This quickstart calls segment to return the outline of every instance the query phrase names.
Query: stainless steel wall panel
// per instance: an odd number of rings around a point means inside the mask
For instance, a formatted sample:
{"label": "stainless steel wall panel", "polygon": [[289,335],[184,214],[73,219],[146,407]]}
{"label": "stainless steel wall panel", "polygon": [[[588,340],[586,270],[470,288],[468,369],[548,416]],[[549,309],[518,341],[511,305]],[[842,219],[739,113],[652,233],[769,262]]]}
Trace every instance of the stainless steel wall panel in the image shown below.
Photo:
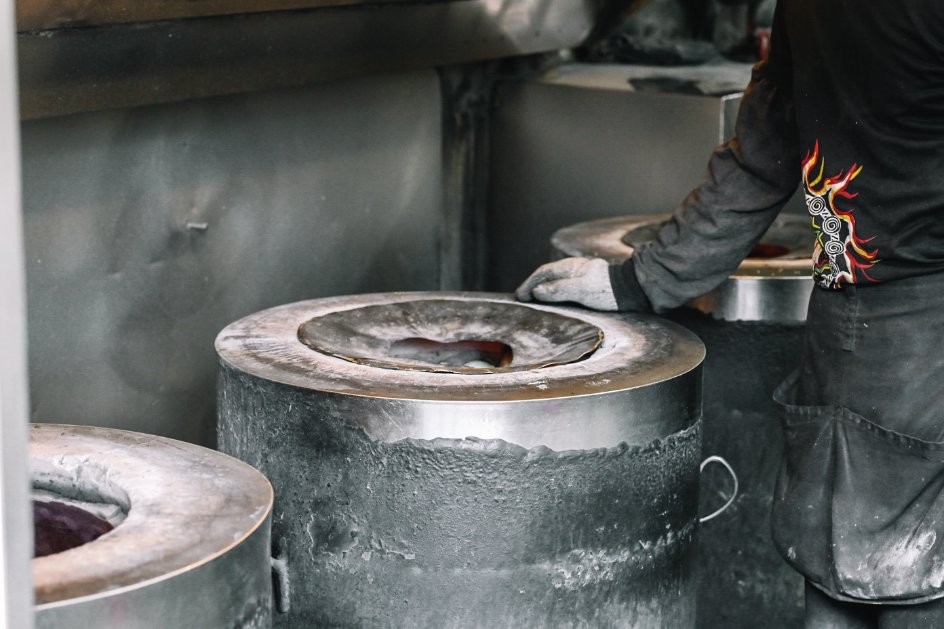
{"label": "stainless steel wall panel", "polygon": [[409,74],[366,78],[296,90],[206,100],[177,105],[118,110],[30,122],[23,124],[23,166],[33,420],[88,423],[152,433],[205,444],[213,444],[215,362],[212,339],[229,321],[264,307],[310,297],[380,290],[433,289],[439,284],[439,236],[442,231],[440,86],[432,70]]}

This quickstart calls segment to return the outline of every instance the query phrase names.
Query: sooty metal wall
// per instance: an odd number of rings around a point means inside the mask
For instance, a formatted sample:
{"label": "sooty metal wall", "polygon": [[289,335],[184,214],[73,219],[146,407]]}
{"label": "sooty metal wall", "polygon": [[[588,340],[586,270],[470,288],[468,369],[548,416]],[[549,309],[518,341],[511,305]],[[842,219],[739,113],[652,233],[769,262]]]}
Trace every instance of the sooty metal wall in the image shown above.
{"label": "sooty metal wall", "polygon": [[[724,456],[738,472],[741,490],[733,507],[700,533],[699,628],[751,629],[766,625],[791,629],[803,626],[802,579],[782,561],[769,538],[769,513],[782,446],[779,412],[770,398],[774,388],[799,362],[806,311],[812,284],[809,261],[813,242],[807,218],[782,213],[733,276],[713,292],[670,314],[670,318],[695,332],[706,345],[704,404],[704,451]],[[654,214],[589,221],[558,230],[551,239],[556,256],[596,256],[616,262],[628,257],[636,246],[653,239],[668,214]],[[702,502],[716,502],[727,481],[706,472],[702,487]]]}
{"label": "sooty metal wall", "polygon": [[583,310],[517,303],[502,295],[398,293],[312,300],[266,310],[231,324],[218,336],[220,448],[264,470],[276,488],[274,552],[283,565],[277,626],[562,627],[601,626],[685,628],[694,626],[693,563],[700,451],[700,386],[703,345],[684,328],[652,317],[607,315]]}
{"label": "sooty metal wall", "polygon": [[46,424],[33,426],[29,453],[33,491],[37,556],[32,564],[36,606],[34,616],[37,629],[95,628],[110,629],[266,629],[271,627],[272,599],[270,545],[270,518],[273,501],[272,487],[260,473],[240,461],[208,449],[156,436],[101,428]]}
{"label": "sooty metal wall", "polygon": [[441,286],[441,235],[445,228],[441,155],[442,95],[436,73],[424,71],[391,75],[376,75],[300,88],[138,108],[110,110],[27,122],[23,125],[24,230],[29,314],[29,374],[34,422],[62,421],[140,431],[208,445],[214,445],[216,357],[211,344],[221,328],[231,321],[270,306],[312,297],[403,288],[426,291]]}

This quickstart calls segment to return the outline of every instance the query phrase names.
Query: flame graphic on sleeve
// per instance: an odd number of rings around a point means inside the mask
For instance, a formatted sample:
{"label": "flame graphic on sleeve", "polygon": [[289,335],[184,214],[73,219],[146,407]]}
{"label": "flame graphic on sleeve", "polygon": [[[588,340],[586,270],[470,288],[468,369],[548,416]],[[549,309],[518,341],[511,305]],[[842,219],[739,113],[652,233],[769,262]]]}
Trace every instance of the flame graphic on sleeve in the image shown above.
{"label": "flame graphic on sleeve", "polygon": [[802,164],[803,179],[806,204],[811,215],[816,237],[816,242],[813,254],[814,277],[819,285],[829,288],[838,288],[843,285],[856,283],[859,275],[872,282],[877,281],[869,276],[867,271],[877,263],[878,249],[869,250],[865,247],[872,240],[858,237],[853,207],[846,210],[839,209],[836,204],[837,199],[853,200],[858,194],[849,192],[848,186],[862,171],[862,167],[855,164],[846,171],[840,171],[837,175],[824,178],[825,158],[820,159],[819,144],[818,140],[812,152],[808,153]]}

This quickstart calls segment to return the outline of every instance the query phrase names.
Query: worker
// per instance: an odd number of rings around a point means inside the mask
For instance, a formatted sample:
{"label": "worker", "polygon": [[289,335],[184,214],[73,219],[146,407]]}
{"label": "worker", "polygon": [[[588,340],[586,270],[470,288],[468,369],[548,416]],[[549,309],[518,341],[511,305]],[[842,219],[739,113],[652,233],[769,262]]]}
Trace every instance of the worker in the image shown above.
{"label": "worker", "polygon": [[811,217],[814,279],[801,366],[773,394],[783,409],[785,451],[773,501],[772,535],[780,554],[806,578],[806,628],[944,628],[944,264],[944,3],[937,0],[779,0],[775,11],[769,60],[756,66],[739,111],[735,138],[713,152],[705,181],[686,198],[652,243],[639,248],[627,262],[611,266],[599,259],[571,258],[540,267],[517,289],[518,299],[577,303],[600,310],[665,312],[713,289],[731,273],[759,239],[800,184]]}

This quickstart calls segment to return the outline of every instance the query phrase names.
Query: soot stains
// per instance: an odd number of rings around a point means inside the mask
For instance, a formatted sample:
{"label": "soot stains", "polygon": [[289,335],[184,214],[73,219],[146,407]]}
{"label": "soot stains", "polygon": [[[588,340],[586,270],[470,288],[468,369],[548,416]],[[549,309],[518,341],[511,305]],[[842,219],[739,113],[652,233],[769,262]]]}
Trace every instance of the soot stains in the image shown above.
{"label": "soot stains", "polygon": [[259,467],[275,485],[279,545],[287,554],[295,592],[290,613],[277,618],[278,627],[306,627],[311,625],[456,627],[463,626],[593,626],[606,618],[642,618],[666,626],[686,626],[695,611],[692,566],[701,440],[700,424],[646,446],[558,452],[543,448],[526,449],[500,440],[463,439],[407,440],[390,443],[373,441],[338,414],[330,396],[265,381],[225,367],[220,380],[220,449]]}

